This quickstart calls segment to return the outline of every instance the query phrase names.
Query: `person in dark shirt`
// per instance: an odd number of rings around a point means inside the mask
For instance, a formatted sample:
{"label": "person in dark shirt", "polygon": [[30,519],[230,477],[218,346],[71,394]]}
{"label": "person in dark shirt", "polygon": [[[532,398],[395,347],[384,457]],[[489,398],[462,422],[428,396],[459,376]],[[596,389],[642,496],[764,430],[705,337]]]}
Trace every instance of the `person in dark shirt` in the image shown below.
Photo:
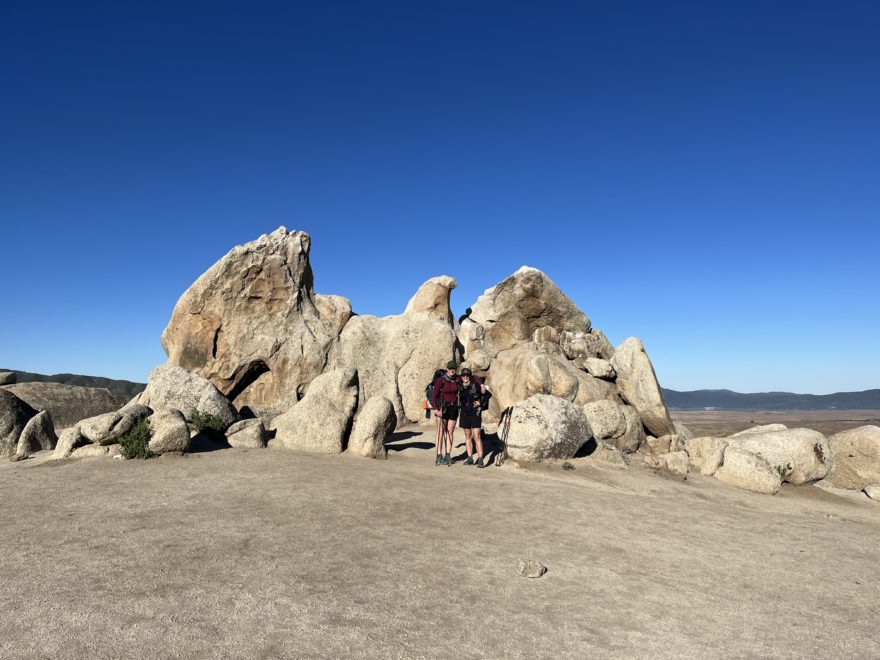
{"label": "person in dark shirt", "polygon": [[452,462],[451,454],[453,445],[453,437],[458,415],[458,397],[459,385],[456,375],[456,361],[450,361],[447,365],[447,370],[435,380],[433,391],[432,404],[435,416],[440,417],[440,423],[445,431],[446,444],[444,453],[438,454],[436,464],[451,466]]}
{"label": "person in dark shirt", "polygon": [[[491,395],[482,380],[473,376],[470,368],[462,368],[460,376],[460,383],[458,396],[460,411],[460,426],[464,430],[467,456],[464,462],[465,465],[476,465],[479,469],[484,467],[484,453],[481,435],[481,414],[488,404]],[[473,451],[476,444],[476,453]]]}

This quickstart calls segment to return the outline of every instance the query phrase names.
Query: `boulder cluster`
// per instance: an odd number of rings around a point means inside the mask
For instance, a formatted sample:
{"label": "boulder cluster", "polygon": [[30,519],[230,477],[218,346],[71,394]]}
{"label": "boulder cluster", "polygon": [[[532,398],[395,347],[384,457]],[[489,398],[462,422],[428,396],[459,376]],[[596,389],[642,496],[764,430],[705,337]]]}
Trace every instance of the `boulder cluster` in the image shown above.
{"label": "boulder cluster", "polygon": [[55,458],[119,454],[119,440],[144,419],[149,420],[151,453],[187,451],[194,432],[207,426],[234,447],[273,447],[317,454],[349,453],[383,459],[385,438],[400,425],[424,422],[425,387],[437,368],[453,360],[485,379],[493,395],[483,421],[489,427],[500,423],[508,457],[517,462],[570,459],[589,451],[624,465],[636,451],[649,466],[684,477],[693,469],[729,484],[773,494],[784,480],[797,485],[825,479],[850,489],[880,484],[880,429],[867,427],[828,438],[807,429],[760,427],[726,438],[696,438],[671,420],[655,371],[640,339],[631,336],[616,347],[542,271],[525,266],[483,293],[459,320],[451,313],[450,294],[457,284],[451,276],[436,276],[420,286],[401,314],[384,317],[356,314],[346,297],[316,293],[310,261],[311,238],[306,233],[282,228],[228,252],[182,294],[160,339],[169,359],[151,373],[146,390],[118,410],[74,421],[56,438],[51,418],[0,387],[0,456],[22,458],[39,449],[54,449]]}

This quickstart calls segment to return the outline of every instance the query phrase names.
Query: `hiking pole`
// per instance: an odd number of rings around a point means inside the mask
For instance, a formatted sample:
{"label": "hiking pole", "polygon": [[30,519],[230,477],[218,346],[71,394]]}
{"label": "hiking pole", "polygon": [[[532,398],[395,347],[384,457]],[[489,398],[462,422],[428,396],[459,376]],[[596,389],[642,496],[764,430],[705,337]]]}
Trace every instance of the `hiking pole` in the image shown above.
{"label": "hiking pole", "polygon": [[507,452],[507,442],[510,426],[510,422],[512,415],[512,406],[505,409],[502,413],[500,423],[498,436],[501,443],[501,448],[495,458],[494,463],[496,467],[500,467],[504,462]]}

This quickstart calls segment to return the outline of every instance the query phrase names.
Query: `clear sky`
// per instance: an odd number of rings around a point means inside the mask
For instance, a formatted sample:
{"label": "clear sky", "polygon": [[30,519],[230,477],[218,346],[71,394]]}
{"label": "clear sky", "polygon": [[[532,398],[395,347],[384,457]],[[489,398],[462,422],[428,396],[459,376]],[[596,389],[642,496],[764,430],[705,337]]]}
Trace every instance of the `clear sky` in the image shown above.
{"label": "clear sky", "polygon": [[0,267],[4,276],[0,321],[0,367],[52,373],[65,371],[141,380],[165,358],[158,339],[180,294],[225,251],[282,225],[311,233],[316,290],[348,296],[358,313],[397,314],[423,280],[440,273],[459,279],[452,306],[460,313],[484,290],[526,263],[546,271],[616,344],[631,334],[643,338],[664,386],[676,389],[720,388],[824,393],[880,387],[878,226],[880,198],[880,2],[863,2],[519,2],[65,2],[6,0],[0,4]]}

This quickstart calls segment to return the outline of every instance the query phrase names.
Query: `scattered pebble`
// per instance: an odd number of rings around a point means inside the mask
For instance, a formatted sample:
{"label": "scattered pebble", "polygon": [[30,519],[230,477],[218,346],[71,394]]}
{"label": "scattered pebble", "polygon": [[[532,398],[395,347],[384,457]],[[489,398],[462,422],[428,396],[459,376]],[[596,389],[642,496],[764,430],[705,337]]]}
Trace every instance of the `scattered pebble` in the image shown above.
{"label": "scattered pebble", "polygon": [[519,560],[519,572],[522,577],[531,578],[540,578],[548,571],[548,567],[534,560]]}

